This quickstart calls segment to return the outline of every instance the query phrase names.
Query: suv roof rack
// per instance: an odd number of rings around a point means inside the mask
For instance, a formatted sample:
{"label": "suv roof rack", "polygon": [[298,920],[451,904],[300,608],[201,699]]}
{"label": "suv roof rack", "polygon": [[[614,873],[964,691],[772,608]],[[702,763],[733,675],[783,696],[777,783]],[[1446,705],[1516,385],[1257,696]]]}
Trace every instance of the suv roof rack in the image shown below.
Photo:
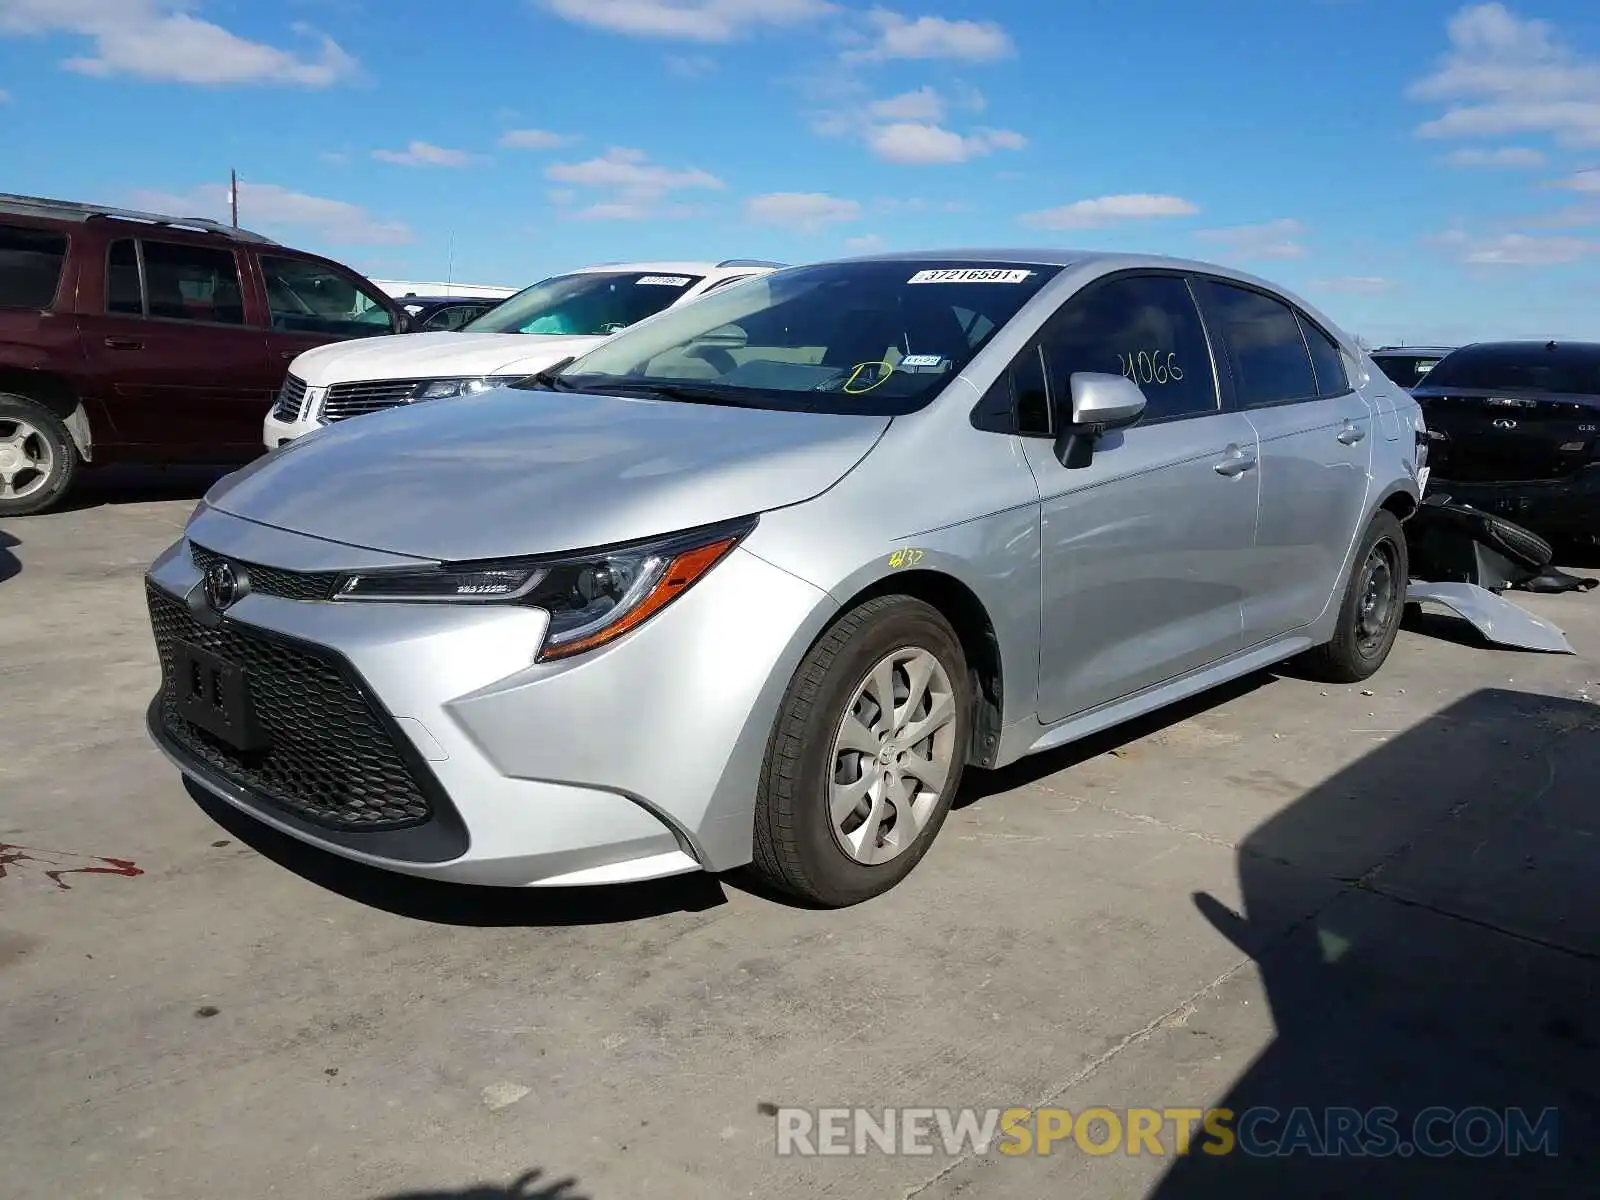
{"label": "suv roof rack", "polygon": [[780,269],[788,264],[767,260],[734,258],[721,261],[716,264],[717,268],[754,267],[765,267]]}
{"label": "suv roof rack", "polygon": [[86,221],[95,218],[109,218],[191,229],[224,235],[236,240],[276,245],[274,240],[258,233],[203,217],[179,217],[104,206],[6,193],[0,193],[0,212],[18,215],[41,216],[59,219]]}

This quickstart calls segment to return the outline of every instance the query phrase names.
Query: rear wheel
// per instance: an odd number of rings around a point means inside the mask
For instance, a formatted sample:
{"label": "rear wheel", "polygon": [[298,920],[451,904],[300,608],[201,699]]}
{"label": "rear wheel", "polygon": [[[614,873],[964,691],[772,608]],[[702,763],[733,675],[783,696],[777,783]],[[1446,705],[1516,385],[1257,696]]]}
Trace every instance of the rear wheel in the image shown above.
{"label": "rear wheel", "polygon": [[1355,556],[1354,567],[1344,593],[1333,638],[1304,656],[1308,673],[1330,682],[1357,683],[1375,674],[1387,658],[1397,636],[1404,613],[1409,576],[1409,563],[1403,531],[1399,519],[1385,509],[1375,513]]}
{"label": "rear wheel", "polygon": [[45,511],[66,493],[78,468],[78,456],[64,423],[47,408],[24,396],[0,392],[0,516],[26,515]]}
{"label": "rear wheel", "polygon": [[971,727],[971,696],[967,666],[958,637],[936,608],[909,596],[890,596],[869,600],[840,619],[807,654],[790,686],[774,728],[757,798],[753,869],[770,884],[797,897],[832,908],[854,904],[887,891],[907,875],[927,851],[944,820],[961,779]]}

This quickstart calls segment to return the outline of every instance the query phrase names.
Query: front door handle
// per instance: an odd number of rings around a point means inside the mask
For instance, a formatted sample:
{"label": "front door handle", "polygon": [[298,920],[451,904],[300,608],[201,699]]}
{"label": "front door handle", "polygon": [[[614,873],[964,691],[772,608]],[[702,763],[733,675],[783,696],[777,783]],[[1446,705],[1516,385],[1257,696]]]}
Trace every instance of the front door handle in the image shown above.
{"label": "front door handle", "polygon": [[140,340],[128,337],[107,336],[104,340],[104,344],[107,348],[116,349],[143,350],[143,344]]}
{"label": "front door handle", "polygon": [[1353,445],[1363,440],[1366,435],[1366,431],[1347,420],[1337,436],[1339,441],[1344,445],[1348,446]]}
{"label": "front door handle", "polygon": [[297,357],[302,352],[298,350],[281,350],[279,353],[282,360],[292,360]]}
{"label": "front door handle", "polygon": [[1256,457],[1236,445],[1229,447],[1228,457],[1214,464],[1214,470],[1220,475],[1227,477],[1236,477],[1254,468],[1256,464]]}

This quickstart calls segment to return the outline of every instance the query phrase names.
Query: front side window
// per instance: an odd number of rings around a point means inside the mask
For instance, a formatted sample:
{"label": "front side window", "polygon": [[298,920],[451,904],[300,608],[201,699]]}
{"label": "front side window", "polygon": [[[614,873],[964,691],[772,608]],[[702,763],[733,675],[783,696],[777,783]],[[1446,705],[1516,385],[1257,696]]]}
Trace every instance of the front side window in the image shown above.
{"label": "front side window", "polygon": [[1066,302],[1059,314],[1050,322],[1043,339],[1052,392],[1058,397],[1070,396],[1070,375],[1079,372],[1120,374],[1139,385],[1148,403],[1141,424],[1217,412],[1218,394],[1208,345],[1197,307],[1186,282],[1179,276],[1123,276],[1092,285]]}
{"label": "front side window", "polygon": [[51,304],[58,288],[68,248],[68,240],[65,235],[23,226],[0,225],[0,308],[45,309]]}
{"label": "front side window", "polygon": [[482,308],[458,305],[444,308],[437,311],[422,324],[421,329],[425,331],[456,331],[482,313]]}
{"label": "front side window", "polygon": [[1316,397],[1318,389],[1311,358],[1294,311],[1287,305],[1260,292],[1210,280],[1211,311],[1217,320],[1232,372],[1238,404],[1245,409]]}
{"label": "front side window", "polygon": [[336,337],[356,337],[390,333],[394,323],[387,305],[348,276],[319,262],[262,254],[260,260],[274,330],[330,335]]}
{"label": "front side window", "polygon": [[545,280],[503,301],[491,311],[462,328],[464,332],[599,336],[611,335],[670,307],[705,277],[683,274],[632,272],[584,272]]}
{"label": "front side window", "polygon": [[557,386],[604,392],[652,392],[675,399],[746,406],[879,415],[905,414],[923,406],[954,378],[989,339],[971,340],[971,316],[979,315],[997,332],[1061,268],[1042,265],[866,260],[787,269],[706,296],[600,345],[558,374]]}
{"label": "front side window", "polygon": [[[148,317],[243,326],[245,317],[237,258],[232,250],[148,240],[116,242],[108,255],[108,279],[107,300],[110,311],[141,314]],[[136,255],[131,276],[129,270],[129,250]],[[134,306],[132,298],[140,295],[140,305]]]}

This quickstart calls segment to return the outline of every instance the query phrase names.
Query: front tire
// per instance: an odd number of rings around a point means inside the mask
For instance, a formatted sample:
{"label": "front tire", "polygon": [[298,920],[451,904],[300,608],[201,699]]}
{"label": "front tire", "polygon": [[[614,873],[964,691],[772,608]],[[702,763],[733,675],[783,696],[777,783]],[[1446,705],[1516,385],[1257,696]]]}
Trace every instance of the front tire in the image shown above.
{"label": "front tire", "polygon": [[968,668],[959,638],[937,609],[913,597],[898,595],[871,599],[841,617],[808,652],[785,695],[769,745],[757,796],[752,869],[769,885],[803,900],[830,908],[856,904],[890,890],[915,867],[936,837],[960,783],[971,733],[972,707]]}
{"label": "front tire", "polygon": [[24,396],[0,392],[0,517],[41,513],[56,503],[68,490],[79,466],[77,451],[63,422],[45,407]]}
{"label": "front tire", "polygon": [[1373,517],[1358,548],[1342,600],[1333,639],[1305,655],[1306,670],[1315,678],[1334,683],[1356,683],[1373,676],[1385,662],[1397,637],[1406,606],[1406,594],[1409,581],[1409,561],[1403,529],[1396,515],[1381,509]]}

